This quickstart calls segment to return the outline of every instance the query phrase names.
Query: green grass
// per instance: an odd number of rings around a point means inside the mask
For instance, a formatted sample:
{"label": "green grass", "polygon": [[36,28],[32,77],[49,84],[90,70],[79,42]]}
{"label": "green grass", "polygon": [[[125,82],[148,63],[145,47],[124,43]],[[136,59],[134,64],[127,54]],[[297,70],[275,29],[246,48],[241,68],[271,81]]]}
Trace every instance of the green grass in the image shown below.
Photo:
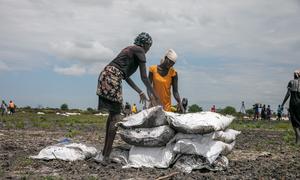
{"label": "green grass", "polygon": [[271,130],[275,130],[282,131],[292,129],[291,123],[288,121],[257,121],[235,120],[231,123],[230,128],[238,130],[253,129],[260,129]]}
{"label": "green grass", "polygon": [[[299,146],[295,144],[295,136],[293,128],[290,122],[288,121],[270,121],[272,122],[266,121],[250,121],[234,120],[230,126],[230,128],[241,131],[245,130],[254,129],[261,129],[266,130],[279,131],[283,132],[283,139],[287,144],[292,146],[293,147],[297,147]],[[276,142],[270,141],[266,143],[272,144]],[[261,148],[258,144],[257,146],[257,150],[259,150]]]}
{"label": "green grass", "polygon": [[42,129],[49,129],[64,128],[69,127],[74,129],[76,128],[80,128],[89,126],[93,126],[99,128],[103,128],[105,124],[106,120],[107,117],[103,116],[97,116],[89,114],[85,114],[73,116],[69,116],[69,117],[53,114],[37,115],[36,113],[24,112],[26,113],[20,112],[19,112],[11,116],[6,116],[0,117],[0,122],[2,122],[3,123],[5,128],[12,129],[12,128],[19,129],[24,129],[26,125],[26,127],[30,127]]}

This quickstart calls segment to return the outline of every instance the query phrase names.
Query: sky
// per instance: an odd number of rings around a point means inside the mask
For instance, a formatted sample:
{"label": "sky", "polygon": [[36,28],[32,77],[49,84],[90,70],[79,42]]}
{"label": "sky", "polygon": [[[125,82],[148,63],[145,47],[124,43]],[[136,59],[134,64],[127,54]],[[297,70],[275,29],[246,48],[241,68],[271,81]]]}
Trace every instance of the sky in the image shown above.
{"label": "sky", "polygon": [[[135,37],[141,32],[147,32],[153,37],[153,44],[147,55],[147,66],[158,64],[167,49],[172,48],[177,52],[178,58],[174,67],[178,72],[180,96],[188,98],[190,104],[197,104],[207,110],[213,105],[220,109],[226,106],[234,106],[238,111],[243,100],[248,110],[255,103],[269,104],[275,110],[282,101],[286,92],[287,83],[293,78],[293,71],[300,68],[300,0],[210,0],[191,0],[187,1],[175,0],[170,1],[162,0],[143,1],[138,0],[6,0],[0,0],[0,98],[7,101],[12,100],[19,106],[44,107],[58,107],[65,102],[72,108],[86,109],[88,107],[97,108],[96,88],[98,76],[102,69],[125,47],[132,44]],[[139,95],[124,82],[123,84],[124,102],[138,103]],[[145,91],[145,87],[142,82],[137,71],[132,77],[139,87]]]}

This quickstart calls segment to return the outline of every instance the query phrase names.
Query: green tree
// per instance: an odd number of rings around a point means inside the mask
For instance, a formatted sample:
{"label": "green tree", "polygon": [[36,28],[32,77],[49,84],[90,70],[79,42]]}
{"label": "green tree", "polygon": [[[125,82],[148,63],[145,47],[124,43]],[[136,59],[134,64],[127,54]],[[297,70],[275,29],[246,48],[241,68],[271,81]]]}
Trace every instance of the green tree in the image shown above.
{"label": "green tree", "polygon": [[247,109],[246,112],[246,114],[252,116],[250,115],[254,115],[254,110],[252,109]]}
{"label": "green tree", "polygon": [[61,105],[61,110],[65,111],[69,109],[67,104],[65,103]]}
{"label": "green tree", "polygon": [[90,107],[89,106],[86,110],[87,112],[92,114],[97,112],[96,111],[96,110]]}
{"label": "green tree", "polygon": [[227,114],[232,115],[236,115],[236,109],[235,108],[231,106],[228,106],[226,107],[219,112],[222,114]]}
{"label": "green tree", "polygon": [[188,112],[194,113],[195,112],[199,112],[203,111],[202,107],[200,107],[196,104],[194,104],[188,107]]}

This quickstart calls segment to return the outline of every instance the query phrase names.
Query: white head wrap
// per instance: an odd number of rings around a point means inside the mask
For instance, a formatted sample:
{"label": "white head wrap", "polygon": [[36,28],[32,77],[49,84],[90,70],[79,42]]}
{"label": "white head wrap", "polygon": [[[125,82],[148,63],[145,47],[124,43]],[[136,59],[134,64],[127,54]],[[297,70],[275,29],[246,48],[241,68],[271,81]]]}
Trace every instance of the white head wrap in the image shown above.
{"label": "white head wrap", "polygon": [[294,75],[297,79],[298,78],[300,77],[300,70],[296,70],[294,71]]}
{"label": "white head wrap", "polygon": [[177,56],[176,52],[172,49],[168,49],[165,54],[163,58],[161,60],[161,64],[165,61],[165,57],[169,57],[167,58],[169,59],[175,63],[178,56]]}

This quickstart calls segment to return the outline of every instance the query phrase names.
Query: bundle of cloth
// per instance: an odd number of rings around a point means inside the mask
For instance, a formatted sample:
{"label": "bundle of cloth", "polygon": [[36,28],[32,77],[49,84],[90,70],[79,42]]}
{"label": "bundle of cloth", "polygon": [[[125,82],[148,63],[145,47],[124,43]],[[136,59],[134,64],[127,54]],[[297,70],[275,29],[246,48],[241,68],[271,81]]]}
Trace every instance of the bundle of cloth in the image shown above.
{"label": "bundle of cloth", "polygon": [[122,154],[122,159],[124,164],[124,168],[134,167],[135,168],[145,167],[168,168],[172,166],[177,168],[185,172],[190,172],[194,169],[208,169],[213,171],[224,170],[228,167],[228,160],[226,157],[232,150],[235,144],[236,137],[240,132],[227,128],[234,119],[232,116],[224,116],[220,114],[211,112],[206,112],[183,114],[172,113],[163,111],[162,107],[158,106],[145,110],[137,114],[125,118],[123,122],[118,123],[119,129],[118,133],[125,142],[130,145],[130,149],[123,153],[118,153],[118,155]]}

